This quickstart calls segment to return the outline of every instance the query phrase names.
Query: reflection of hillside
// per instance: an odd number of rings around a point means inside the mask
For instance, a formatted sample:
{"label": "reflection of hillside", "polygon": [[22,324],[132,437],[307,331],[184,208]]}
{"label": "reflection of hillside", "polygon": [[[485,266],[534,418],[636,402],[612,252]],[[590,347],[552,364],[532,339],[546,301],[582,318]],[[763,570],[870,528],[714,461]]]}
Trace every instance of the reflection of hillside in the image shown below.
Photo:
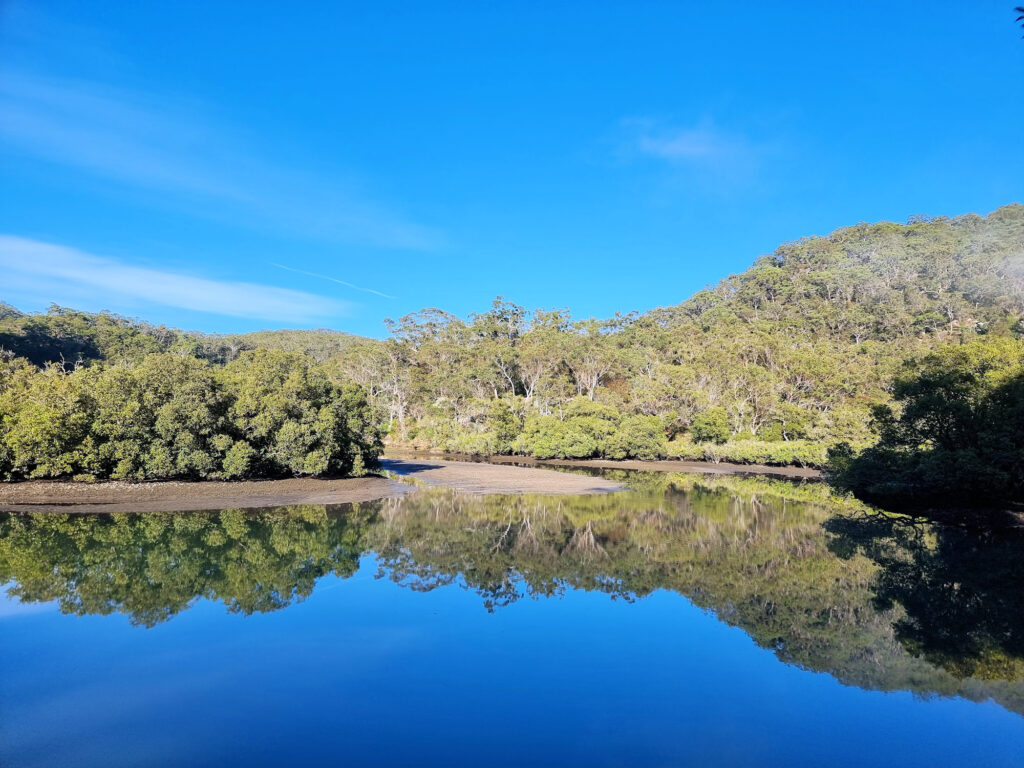
{"label": "reflection of hillside", "polygon": [[1024,533],[1018,529],[999,531],[946,527],[924,527],[887,517],[836,517],[826,525],[835,535],[831,548],[844,557],[864,553],[880,566],[874,585],[874,605],[882,610],[898,605],[904,610],[895,624],[896,635],[908,650],[959,677],[990,679],[1024,679],[1024,572],[1021,568],[1021,554],[1024,549]]}
{"label": "reflection of hillside", "polygon": [[923,531],[865,515],[861,506],[829,498],[827,487],[748,479],[631,475],[632,492],[578,497],[480,497],[430,489],[372,504],[333,509],[300,507],[249,513],[230,510],[205,514],[65,517],[19,515],[0,519],[0,580],[14,581],[11,592],[25,600],[59,600],[64,610],[79,613],[123,612],[147,627],[169,617],[198,597],[222,601],[234,612],[274,611],[310,594],[319,576],[353,574],[361,552],[375,551],[382,574],[411,589],[426,590],[457,582],[478,593],[491,610],[528,596],[558,595],[569,589],[596,590],[628,601],[662,588],[675,591],[745,632],[783,660],[865,688],[984,698],[992,696],[1013,710],[1024,711],[1021,579],[1013,567],[1020,540],[974,541],[963,531]]}

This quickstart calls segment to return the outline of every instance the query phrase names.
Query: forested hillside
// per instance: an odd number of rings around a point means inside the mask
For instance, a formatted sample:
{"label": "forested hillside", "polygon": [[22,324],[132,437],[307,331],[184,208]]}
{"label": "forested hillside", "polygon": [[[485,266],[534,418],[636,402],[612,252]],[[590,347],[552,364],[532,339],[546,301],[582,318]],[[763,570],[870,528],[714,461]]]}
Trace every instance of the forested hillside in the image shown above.
{"label": "forested hillside", "polygon": [[[253,473],[348,471],[355,455],[368,462],[380,427],[393,443],[472,453],[520,453],[543,457],[656,458],[666,456],[759,463],[824,465],[829,447],[846,442],[856,450],[872,444],[871,413],[893,401],[893,383],[904,362],[949,345],[1021,335],[1024,315],[1024,206],[1016,203],[989,214],[861,225],[784,245],[754,265],[676,306],[601,320],[572,318],[566,310],[529,310],[498,298],[489,310],[465,319],[431,308],[389,322],[390,338],[375,341],[332,331],[270,331],[226,336],[189,333],[119,317],[54,307],[44,315],[27,315],[0,304],[0,346],[5,352],[0,387],[0,437],[8,440],[5,471],[22,476],[242,476]],[[103,388],[129,386],[109,370],[115,367],[142,378],[130,386],[180,396],[158,383],[162,370],[177,371],[219,403],[195,439],[161,437],[175,458],[145,453],[155,434],[132,436],[134,456],[83,462],[33,442],[76,433],[102,443],[102,437],[70,422],[57,429],[51,419],[70,418],[56,400],[73,396],[94,409]],[[279,389],[264,392],[248,407],[276,412],[291,365],[299,378],[310,377],[310,413],[295,404],[281,405],[289,447],[269,447],[280,436],[257,438],[232,415],[242,370],[258,370],[257,361],[275,368]],[[344,391],[357,415],[353,429],[325,414]],[[252,462],[228,461],[231,450],[247,454],[252,448]],[[152,425],[167,403],[153,394]],[[25,401],[49,403],[38,413],[23,413]],[[180,369],[172,360],[196,359],[198,365]],[[65,458],[41,465],[48,449]],[[370,409],[355,405],[366,394]]]}
{"label": "forested hillside", "polygon": [[343,371],[366,388],[390,429],[391,440],[458,451],[527,453],[539,456],[652,458],[661,455],[785,463],[823,464],[828,445],[843,441],[859,446],[869,443],[871,406],[891,401],[890,382],[904,361],[940,346],[987,336],[1019,336],[1024,315],[1024,206],[1017,203],[983,216],[913,220],[906,224],[863,224],[786,244],[748,269],[674,307],[604,320],[573,320],[565,310],[529,311],[499,298],[489,311],[465,319],[431,308],[391,322],[392,339],[351,345],[338,359]]}
{"label": "forested hillside", "polygon": [[107,312],[89,313],[54,305],[44,314],[27,314],[4,302],[0,302],[0,348],[16,356],[27,358],[37,366],[60,362],[65,368],[98,361],[132,363],[153,352],[175,351],[220,363],[230,362],[245,350],[267,349],[308,354],[320,363],[337,354],[362,337],[328,329],[306,330],[266,330],[240,334],[203,334],[154,325]]}

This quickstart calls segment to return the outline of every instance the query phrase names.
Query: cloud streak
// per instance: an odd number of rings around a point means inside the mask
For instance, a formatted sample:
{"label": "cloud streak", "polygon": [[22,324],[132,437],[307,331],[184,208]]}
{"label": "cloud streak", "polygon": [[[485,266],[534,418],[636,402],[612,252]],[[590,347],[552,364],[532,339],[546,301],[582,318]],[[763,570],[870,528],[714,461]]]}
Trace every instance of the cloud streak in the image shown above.
{"label": "cloud streak", "polygon": [[225,219],[243,226],[274,229],[314,239],[402,249],[429,250],[441,243],[440,235],[370,200],[352,180],[346,183],[319,170],[312,172],[268,159],[273,153],[247,144],[246,138],[206,117],[210,110],[200,103],[114,88],[99,83],[25,75],[9,72],[0,73],[0,137],[23,153],[90,172],[99,177],[132,186],[166,198],[177,207],[188,206],[198,215]]}
{"label": "cloud streak", "polygon": [[732,194],[756,184],[763,175],[769,160],[780,151],[777,143],[755,142],[743,134],[720,129],[707,119],[688,125],[673,125],[649,118],[630,118],[619,121],[616,154],[619,161],[632,165],[643,163],[666,172],[662,176],[666,183],[677,188],[685,187],[695,194]]}
{"label": "cloud streak", "polygon": [[626,154],[645,156],[678,165],[710,165],[734,162],[747,159],[755,152],[749,141],[739,136],[730,134],[715,128],[708,120],[693,126],[685,127],[666,126],[645,118],[634,118],[621,121],[628,135],[625,145]]}
{"label": "cloud streak", "polygon": [[10,235],[0,235],[0,263],[7,289],[38,290],[44,286],[49,295],[71,291],[101,300],[130,298],[171,307],[219,315],[294,323],[306,323],[347,314],[351,304],[308,293],[252,283],[217,280],[180,273],[137,266],[68,247]]}
{"label": "cloud streak", "polygon": [[712,131],[703,128],[681,130],[658,135],[642,134],[637,137],[636,148],[640,153],[672,162],[684,162],[702,160],[723,156],[731,151],[729,143]]}
{"label": "cloud streak", "polygon": [[379,296],[390,299],[396,299],[397,297],[369,288],[365,288],[337,278],[317,273],[306,271],[276,263],[270,262],[271,266],[284,270],[312,277],[337,283],[355,290]]}

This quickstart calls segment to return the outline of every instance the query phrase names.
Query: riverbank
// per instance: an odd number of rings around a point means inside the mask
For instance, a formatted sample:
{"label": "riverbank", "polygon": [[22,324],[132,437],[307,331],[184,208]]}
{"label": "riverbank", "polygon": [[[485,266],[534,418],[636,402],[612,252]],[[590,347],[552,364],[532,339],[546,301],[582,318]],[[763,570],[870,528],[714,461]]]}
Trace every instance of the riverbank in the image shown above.
{"label": "riverbank", "polygon": [[430,486],[449,488],[463,492],[477,494],[569,494],[573,495],[614,492],[624,488],[621,484],[599,477],[555,471],[541,467],[531,468],[502,463],[463,461],[444,459],[420,455],[412,457],[388,457],[381,459],[382,469],[400,476],[409,477]]}
{"label": "riverbank", "polygon": [[193,511],[230,508],[255,508],[307,504],[339,504],[369,501],[402,495],[410,489],[408,485],[381,477],[357,478],[299,478],[241,481],[202,481],[192,482],[164,481],[137,483],[114,481],[91,483],[63,481],[28,481],[0,485],[0,512],[97,513]]}
{"label": "riverbank", "polygon": [[[236,508],[248,509],[303,504],[340,504],[371,501],[404,495],[415,486],[385,477],[357,478],[294,478],[271,480],[182,482],[178,481],[135,483],[116,481],[91,483],[64,481],[30,481],[0,484],[0,512],[83,513],[168,512]],[[461,492],[479,494],[579,494],[602,493],[620,490],[622,486],[609,480],[536,468],[419,458],[415,460],[383,459],[381,468],[395,476],[412,479],[431,486],[452,488]]]}
{"label": "riverbank", "polygon": [[821,470],[803,467],[729,463],[725,462],[717,463],[666,459],[646,461],[638,460],[570,459],[541,459],[525,456],[493,455],[487,456],[465,456],[454,454],[434,453],[409,449],[389,448],[385,456],[409,460],[453,460],[524,467],[546,467],[584,469],[589,468],[663,472],[696,473],[719,475],[756,475],[795,480],[820,480],[823,476]]}

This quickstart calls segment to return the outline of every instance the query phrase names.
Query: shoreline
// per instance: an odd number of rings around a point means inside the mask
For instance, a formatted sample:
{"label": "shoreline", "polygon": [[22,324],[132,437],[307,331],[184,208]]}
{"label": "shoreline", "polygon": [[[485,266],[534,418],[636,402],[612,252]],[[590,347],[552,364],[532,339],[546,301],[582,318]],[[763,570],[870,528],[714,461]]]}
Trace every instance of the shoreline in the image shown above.
{"label": "shoreline", "polygon": [[499,465],[514,465],[524,467],[553,467],[583,469],[614,469],[636,471],[695,473],[722,475],[749,475],[766,476],[792,480],[823,480],[823,471],[813,468],[790,466],[779,466],[722,462],[718,463],[671,459],[652,460],[564,459],[539,459],[527,456],[501,455],[473,456],[440,452],[425,451],[396,447],[385,450],[384,459],[389,458],[458,461]]}
{"label": "shoreline", "polygon": [[404,495],[415,490],[417,483],[432,487],[441,487],[472,494],[532,494],[575,495],[614,492],[625,488],[621,484],[602,478],[562,473],[549,469],[419,458],[415,461],[387,458],[381,459],[381,469],[391,475],[409,479],[402,481],[382,476],[354,478],[300,478],[230,481],[160,481],[133,483],[122,481],[82,482],[54,480],[34,480],[0,484],[0,512],[74,514],[202,511],[233,508],[248,509],[308,504],[329,505],[375,501]]}
{"label": "shoreline", "polygon": [[122,481],[103,481],[92,483],[55,480],[33,480],[0,484],[0,511],[62,513],[182,512],[234,508],[250,509],[279,506],[310,504],[339,504],[365,502],[403,495],[412,489],[408,485],[382,477],[372,476],[357,478],[299,478],[229,481],[208,480],[194,481],[157,481],[134,483]]}
{"label": "shoreline", "polygon": [[519,456],[467,456],[392,448],[381,459],[381,470],[388,475],[356,478],[299,478],[223,481],[156,481],[135,483],[123,481],[82,482],[63,480],[33,480],[0,484],[0,512],[86,513],[179,512],[234,508],[249,509],[307,504],[328,505],[367,502],[401,496],[414,490],[417,485],[447,488],[469,494],[532,494],[573,495],[615,492],[627,486],[597,475],[556,470],[618,470],[765,476],[797,481],[820,481],[822,473],[815,469],[670,460],[636,461],[539,459]]}

